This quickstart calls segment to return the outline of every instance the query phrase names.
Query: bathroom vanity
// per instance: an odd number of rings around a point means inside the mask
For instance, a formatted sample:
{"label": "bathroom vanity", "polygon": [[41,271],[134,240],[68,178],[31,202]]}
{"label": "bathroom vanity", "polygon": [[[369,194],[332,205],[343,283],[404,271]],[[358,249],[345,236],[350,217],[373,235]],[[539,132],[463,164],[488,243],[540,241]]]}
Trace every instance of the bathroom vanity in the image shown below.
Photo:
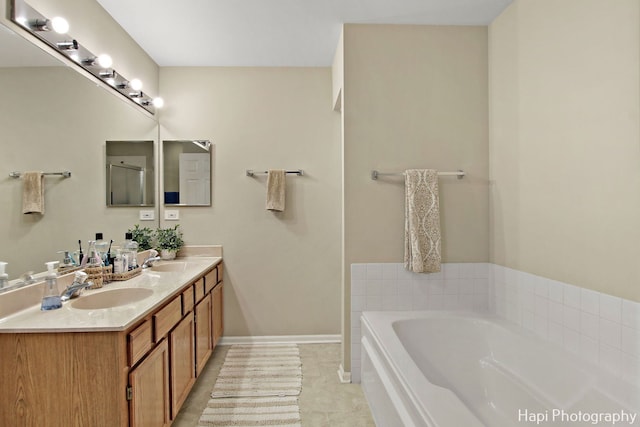
{"label": "bathroom vanity", "polygon": [[197,256],[159,264],[125,282],[114,282],[99,290],[88,292],[64,305],[62,309],[44,313],[36,305],[0,320],[0,426],[124,426],[139,427],[170,426],[223,332],[222,302],[223,276],[222,258]]}

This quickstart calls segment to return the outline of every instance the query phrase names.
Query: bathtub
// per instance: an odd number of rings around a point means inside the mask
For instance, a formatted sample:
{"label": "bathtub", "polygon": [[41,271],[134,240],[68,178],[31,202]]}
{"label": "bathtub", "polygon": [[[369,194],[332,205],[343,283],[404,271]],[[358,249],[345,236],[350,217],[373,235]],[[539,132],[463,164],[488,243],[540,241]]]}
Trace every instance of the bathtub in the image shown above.
{"label": "bathtub", "polygon": [[640,392],[636,384],[607,374],[599,368],[507,322],[488,315],[447,312],[362,312],[361,384],[378,427],[423,426],[455,427],[466,426],[573,426],[640,425]]}

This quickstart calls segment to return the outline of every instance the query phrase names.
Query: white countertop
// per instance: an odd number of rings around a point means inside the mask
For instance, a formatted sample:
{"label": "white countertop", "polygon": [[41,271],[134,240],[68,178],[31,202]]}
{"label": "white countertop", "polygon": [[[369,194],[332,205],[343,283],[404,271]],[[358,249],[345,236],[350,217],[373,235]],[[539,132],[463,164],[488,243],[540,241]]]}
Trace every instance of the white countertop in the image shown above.
{"label": "white countertop", "polygon": [[[103,331],[122,331],[127,329],[159,307],[171,297],[178,294],[179,290],[203,275],[222,261],[222,257],[205,257],[199,256],[180,258],[172,262],[188,262],[187,267],[184,271],[174,272],[159,272],[152,269],[146,269],[139,275],[129,280],[120,282],[113,282],[106,284],[100,289],[83,291],[80,297],[63,303],[63,307],[56,310],[40,311],[40,303],[0,319],[0,333],[80,332]],[[146,288],[154,291],[150,296],[141,300],[115,307],[98,309],[78,309],[73,307],[73,302],[81,299],[86,296],[121,288]]]}

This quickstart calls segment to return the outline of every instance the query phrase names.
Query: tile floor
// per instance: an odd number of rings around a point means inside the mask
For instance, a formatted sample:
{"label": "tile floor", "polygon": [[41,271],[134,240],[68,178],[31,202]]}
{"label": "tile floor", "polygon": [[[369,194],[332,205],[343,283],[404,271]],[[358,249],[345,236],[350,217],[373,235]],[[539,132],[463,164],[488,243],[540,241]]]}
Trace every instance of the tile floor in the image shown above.
{"label": "tile floor", "polygon": [[[338,379],[337,372],[340,361],[340,344],[299,344],[302,363],[303,380],[302,391],[299,399],[302,423],[303,427],[371,427],[375,426],[361,388],[359,384],[341,384]],[[224,360],[228,346],[218,346],[215,351],[172,425],[172,427],[192,427],[196,426],[201,413],[205,407],[219,370]]]}

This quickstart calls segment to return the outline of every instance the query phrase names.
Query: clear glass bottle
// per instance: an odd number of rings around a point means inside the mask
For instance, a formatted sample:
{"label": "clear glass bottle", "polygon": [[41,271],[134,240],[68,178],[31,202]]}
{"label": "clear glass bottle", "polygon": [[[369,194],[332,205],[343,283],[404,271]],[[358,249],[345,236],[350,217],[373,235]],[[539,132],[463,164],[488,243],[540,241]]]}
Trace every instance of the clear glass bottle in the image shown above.
{"label": "clear glass bottle", "polygon": [[95,234],[96,240],[96,248],[102,260],[105,265],[108,265],[107,253],[109,246],[109,241],[104,240],[103,237],[103,233],[97,233]]}
{"label": "clear glass bottle", "polygon": [[138,267],[137,258],[138,247],[138,243],[132,238],[132,233],[125,233],[125,240],[122,245],[122,250],[126,257],[127,264],[128,270],[132,270]]}
{"label": "clear glass bottle", "polygon": [[62,308],[62,304],[57,285],[57,275],[55,271],[55,265],[59,262],[57,261],[45,262],[48,271],[45,280],[44,294],[41,305],[41,310],[46,311]]}

